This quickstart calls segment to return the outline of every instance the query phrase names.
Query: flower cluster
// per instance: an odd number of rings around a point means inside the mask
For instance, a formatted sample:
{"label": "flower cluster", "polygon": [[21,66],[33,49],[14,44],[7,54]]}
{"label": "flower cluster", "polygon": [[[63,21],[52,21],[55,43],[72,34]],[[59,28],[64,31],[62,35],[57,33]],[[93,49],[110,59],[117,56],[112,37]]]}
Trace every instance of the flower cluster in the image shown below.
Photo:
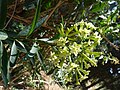
{"label": "flower cluster", "polygon": [[73,25],[69,28],[66,29],[68,30],[64,30],[63,25],[59,31],[61,37],[59,39],[55,40],[56,45],[51,52],[51,56],[49,58],[50,61],[54,62],[54,65],[59,68],[58,70],[59,74],[63,69],[63,73],[58,75],[64,75],[60,77],[64,78],[65,82],[71,81],[72,80],[74,75],[76,76],[76,83],[77,83],[86,78],[89,73],[89,71],[87,69],[92,66],[96,66],[96,58],[100,56],[101,52],[95,52],[96,46],[101,44],[100,43],[100,42],[102,39],[98,31],[97,30],[98,28],[96,27],[91,23],[84,22],[83,19],[82,21],[77,23]]}

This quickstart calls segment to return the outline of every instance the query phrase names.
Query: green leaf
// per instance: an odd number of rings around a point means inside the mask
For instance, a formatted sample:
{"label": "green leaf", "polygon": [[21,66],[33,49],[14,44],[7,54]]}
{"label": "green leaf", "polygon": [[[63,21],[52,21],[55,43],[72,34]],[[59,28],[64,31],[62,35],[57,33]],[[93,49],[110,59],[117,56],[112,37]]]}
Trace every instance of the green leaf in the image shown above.
{"label": "green leaf", "polygon": [[7,0],[0,0],[0,29],[4,29],[3,28],[5,24],[7,12]]}
{"label": "green leaf", "polygon": [[4,46],[3,52],[2,61],[2,65],[1,70],[2,68],[2,76],[4,83],[5,86],[9,85],[8,84],[8,59],[7,52]]}
{"label": "green leaf", "polygon": [[42,0],[38,0],[37,4],[36,13],[35,12],[34,18],[32,24],[32,25],[29,32],[27,36],[30,36],[33,32],[35,28],[37,21],[39,17],[39,15],[41,8],[41,4]]}
{"label": "green leaf", "polygon": [[0,40],[4,40],[8,38],[8,35],[6,33],[2,32],[0,32]]}
{"label": "green leaf", "polygon": [[35,65],[35,61],[34,56],[38,51],[38,45],[35,43],[34,43],[28,55],[29,58],[32,64]]}
{"label": "green leaf", "polygon": [[55,40],[60,38],[60,34],[56,34],[51,38],[48,40]]}
{"label": "green leaf", "polygon": [[17,52],[18,54],[17,49],[17,47],[14,40],[11,50],[10,58],[10,62],[13,64],[15,64],[15,63],[17,56]]}
{"label": "green leaf", "polygon": [[23,43],[17,40],[16,39],[16,43],[17,49],[21,51],[22,52],[27,53],[27,51]]}
{"label": "green leaf", "polygon": [[47,43],[54,43],[54,41],[49,39],[50,38],[42,38],[37,40]]}
{"label": "green leaf", "polygon": [[76,84],[79,85],[80,83],[79,84],[78,74],[79,73],[75,72],[76,80]]}
{"label": "green leaf", "polygon": [[[18,36],[27,36],[28,35],[30,31],[31,25],[30,25],[26,27],[21,31],[19,32]],[[47,18],[49,16],[46,16],[44,17],[39,20],[38,21],[36,24],[35,28],[33,29],[35,29],[41,26]]]}
{"label": "green leaf", "polygon": [[32,64],[35,65],[35,61],[34,57],[31,57],[29,58]]}
{"label": "green leaf", "polygon": [[41,53],[37,52],[37,56],[39,61],[40,61],[40,64],[43,69],[43,70],[47,72],[46,66],[45,65],[43,61],[43,57],[42,57]]}
{"label": "green leaf", "polygon": [[97,65],[94,60],[93,60],[86,55],[87,54],[82,53],[82,54],[88,62],[90,62],[93,66],[97,66]]}
{"label": "green leaf", "polygon": [[35,28],[35,29],[41,26],[47,18],[48,16],[47,14],[46,16],[37,21]]}
{"label": "green leaf", "polygon": [[37,53],[38,49],[38,45],[35,43],[34,43],[30,51],[30,53],[34,53],[33,54]]}
{"label": "green leaf", "polygon": [[85,75],[89,75],[89,71],[87,71],[81,68],[78,69]]}
{"label": "green leaf", "polygon": [[93,6],[91,10],[93,12],[98,12],[103,10],[106,5],[106,4],[102,2],[99,2]]}
{"label": "green leaf", "polygon": [[1,40],[0,43],[0,68],[2,66],[2,62],[3,50],[3,44]]}
{"label": "green leaf", "polygon": [[[115,21],[117,19],[115,18],[118,12],[118,10],[115,11],[114,13],[111,13],[110,17],[111,17],[111,20],[114,20]],[[114,20],[115,19],[115,20]]]}
{"label": "green leaf", "polygon": [[34,53],[35,55],[38,51],[38,45],[35,43],[34,43],[28,55],[30,57],[34,57]]}
{"label": "green leaf", "polygon": [[26,26],[23,30],[19,32],[18,36],[27,36],[28,33],[30,29],[30,25],[28,26]]}
{"label": "green leaf", "polygon": [[62,23],[60,24],[61,26],[59,30],[58,28],[58,32],[60,33],[60,36],[65,36],[64,27]]}

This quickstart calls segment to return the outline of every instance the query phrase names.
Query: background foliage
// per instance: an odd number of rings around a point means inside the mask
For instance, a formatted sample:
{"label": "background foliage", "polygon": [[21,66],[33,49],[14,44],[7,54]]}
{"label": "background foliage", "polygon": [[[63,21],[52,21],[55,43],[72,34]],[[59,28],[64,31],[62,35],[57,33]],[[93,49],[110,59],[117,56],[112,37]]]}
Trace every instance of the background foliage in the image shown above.
{"label": "background foliage", "polygon": [[[7,88],[12,89],[10,88],[16,89],[21,88],[32,88],[39,89],[45,87],[44,85],[49,82],[52,83],[53,81],[58,84],[64,88],[68,89],[72,89],[76,86],[76,89],[82,89],[84,90],[90,88],[102,88],[109,89],[107,88],[118,90],[119,88],[119,82],[120,67],[119,63],[120,55],[119,47],[120,43],[120,35],[119,30],[120,26],[119,5],[120,5],[119,0],[114,1],[112,0],[91,0],[90,2],[87,0],[27,0],[1,0],[0,3],[0,63],[1,61],[0,67],[1,85],[3,85]],[[51,74],[52,80],[47,81],[46,77]],[[100,85],[96,85],[96,87],[92,87],[96,81]],[[105,83],[111,83],[112,87],[110,87]],[[92,83],[90,86],[88,82]],[[99,82],[104,82],[100,84]],[[101,77],[100,75],[105,76]],[[95,73],[95,77],[93,77]]]}

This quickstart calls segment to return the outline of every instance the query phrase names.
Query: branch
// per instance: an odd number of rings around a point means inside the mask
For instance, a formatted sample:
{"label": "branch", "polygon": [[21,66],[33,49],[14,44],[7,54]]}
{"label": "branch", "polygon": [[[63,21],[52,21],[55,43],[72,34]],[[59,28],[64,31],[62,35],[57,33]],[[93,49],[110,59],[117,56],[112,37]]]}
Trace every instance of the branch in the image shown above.
{"label": "branch", "polygon": [[100,32],[101,35],[110,45],[111,46],[116,50],[119,51],[119,47],[115,45],[107,38],[101,33]]}
{"label": "branch", "polygon": [[3,30],[6,28],[12,19],[14,15],[16,8],[17,4],[17,0],[15,2],[15,4],[14,9],[12,14],[10,18],[4,27]]}

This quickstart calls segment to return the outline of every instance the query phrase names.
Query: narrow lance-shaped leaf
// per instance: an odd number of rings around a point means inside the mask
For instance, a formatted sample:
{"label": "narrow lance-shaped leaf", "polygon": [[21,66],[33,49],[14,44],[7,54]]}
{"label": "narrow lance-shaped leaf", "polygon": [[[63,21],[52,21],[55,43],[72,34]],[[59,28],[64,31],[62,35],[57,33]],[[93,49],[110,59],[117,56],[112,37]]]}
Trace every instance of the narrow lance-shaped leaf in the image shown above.
{"label": "narrow lance-shaped leaf", "polygon": [[52,40],[48,38],[40,38],[42,39],[38,39],[38,41],[49,43],[54,43],[54,40]]}
{"label": "narrow lance-shaped leaf", "polygon": [[88,57],[86,54],[82,53],[82,54],[88,62],[90,62],[93,66],[97,66],[96,62]]}
{"label": "narrow lance-shaped leaf", "polygon": [[76,80],[76,84],[79,85],[80,84],[79,81],[77,72],[75,72]]}
{"label": "narrow lance-shaped leaf", "polygon": [[4,40],[8,38],[8,35],[6,33],[2,32],[0,32],[0,40]]}
{"label": "narrow lance-shaped leaf", "polygon": [[[0,67],[2,66],[2,62],[3,50],[3,44],[1,40],[0,43]],[[1,69],[2,68],[0,68],[0,69]]]}
{"label": "narrow lance-shaped leaf", "polygon": [[16,43],[17,49],[21,51],[22,52],[27,53],[27,51],[23,43],[17,40],[16,39]]}
{"label": "narrow lance-shaped leaf", "polygon": [[33,57],[31,57],[29,58],[32,64],[35,65],[35,58]]}
{"label": "narrow lance-shaped leaf", "polygon": [[13,65],[15,63],[17,55],[18,51],[17,53],[17,47],[15,43],[15,42],[14,40],[11,50],[10,61]]}
{"label": "narrow lance-shaped leaf", "polygon": [[[19,32],[18,36],[27,36],[31,29],[30,30],[31,26],[32,25],[30,25],[26,27],[21,31]],[[47,18],[49,16],[46,16],[44,17],[39,20],[38,21],[36,24],[35,28],[33,29],[35,29],[41,26]]]}
{"label": "narrow lance-shaped leaf", "polygon": [[39,15],[41,8],[41,4],[42,0],[38,0],[37,5],[37,6],[34,18],[32,24],[31,28],[27,36],[30,36],[33,32],[35,28],[37,21],[39,17]]}
{"label": "narrow lance-shaped leaf", "polygon": [[41,53],[40,54],[37,50],[37,55],[38,59],[40,62],[41,66],[43,69],[43,70],[47,72],[46,66],[45,65],[43,61],[43,59]]}
{"label": "narrow lance-shaped leaf", "polygon": [[7,52],[5,48],[5,46],[3,50],[2,63],[2,68],[1,66],[2,72],[2,76],[4,83],[4,84],[7,88],[8,82],[8,59]]}
{"label": "narrow lance-shaped leaf", "polygon": [[34,60],[34,55],[37,53],[38,49],[38,45],[35,43],[34,43],[28,55],[28,56],[30,59],[32,64],[34,65],[35,61]]}
{"label": "narrow lance-shaped leaf", "polygon": [[33,57],[35,53],[36,54],[38,50],[38,45],[35,43],[34,43],[31,49],[29,54],[28,55],[29,57]]}

